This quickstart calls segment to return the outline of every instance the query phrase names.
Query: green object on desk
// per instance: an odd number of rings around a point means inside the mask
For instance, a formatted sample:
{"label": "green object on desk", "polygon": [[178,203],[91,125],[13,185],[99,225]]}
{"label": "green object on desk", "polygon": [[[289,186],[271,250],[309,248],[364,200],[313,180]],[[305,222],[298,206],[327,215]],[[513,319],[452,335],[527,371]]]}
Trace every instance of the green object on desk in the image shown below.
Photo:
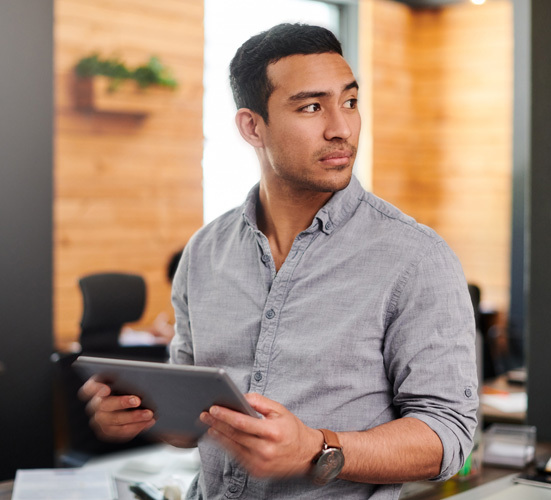
{"label": "green object on desk", "polygon": [[457,474],[458,477],[466,477],[470,475],[472,470],[472,452],[467,458],[463,466],[459,471]]}

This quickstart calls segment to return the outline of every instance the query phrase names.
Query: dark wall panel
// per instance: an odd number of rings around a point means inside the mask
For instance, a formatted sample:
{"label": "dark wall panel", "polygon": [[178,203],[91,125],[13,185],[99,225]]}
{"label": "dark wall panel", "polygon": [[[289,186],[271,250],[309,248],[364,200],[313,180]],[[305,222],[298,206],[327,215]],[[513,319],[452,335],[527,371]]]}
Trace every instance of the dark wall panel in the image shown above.
{"label": "dark wall panel", "polygon": [[513,158],[511,260],[511,277],[509,317],[511,346],[521,364],[524,360],[525,345],[524,332],[525,302],[524,285],[525,239],[527,174],[530,168],[530,122],[531,112],[530,108],[531,56],[531,21],[530,17],[531,7],[530,2],[526,0],[513,0],[514,14],[514,109]]}
{"label": "dark wall panel", "polygon": [[0,138],[0,465],[0,480],[12,477],[17,468],[42,467],[51,466],[53,461],[52,402],[51,373],[49,358],[52,348],[52,156],[53,100],[52,95],[53,63],[53,0],[2,0],[0,12]]}
{"label": "dark wall panel", "polygon": [[532,25],[531,48],[532,55],[531,88],[531,159],[527,211],[527,253],[525,287],[528,291],[526,306],[526,325],[528,336],[528,365],[529,369],[528,392],[528,422],[538,427],[538,439],[547,441],[551,440],[551,406],[549,402],[551,394],[550,386],[551,376],[551,267],[550,263],[551,251],[551,142],[550,138],[551,118],[551,62],[549,56],[549,48],[551,44],[551,2],[547,0],[532,0],[531,21]]}

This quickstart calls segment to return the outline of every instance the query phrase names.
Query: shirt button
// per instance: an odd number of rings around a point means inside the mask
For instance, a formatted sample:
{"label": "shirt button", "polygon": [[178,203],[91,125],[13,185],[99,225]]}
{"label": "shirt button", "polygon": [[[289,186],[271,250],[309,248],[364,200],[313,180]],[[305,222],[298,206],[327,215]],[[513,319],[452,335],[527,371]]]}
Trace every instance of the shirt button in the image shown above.
{"label": "shirt button", "polygon": [[261,258],[262,262],[264,263],[268,263],[270,259],[270,256],[267,254],[263,254]]}
{"label": "shirt button", "polygon": [[255,381],[259,382],[261,381],[263,377],[261,373],[260,372],[256,372],[254,376]]}
{"label": "shirt button", "polygon": [[329,220],[325,225],[325,229],[327,230],[331,230],[333,226],[331,222]]}
{"label": "shirt button", "polygon": [[228,489],[230,493],[235,494],[238,490],[239,489],[237,485],[233,484],[231,485],[230,485]]}
{"label": "shirt button", "polygon": [[271,309],[267,311],[265,315],[267,319],[271,319],[275,317],[275,313],[273,309]]}
{"label": "shirt button", "polygon": [[467,388],[468,389],[465,389],[464,393],[467,398],[470,398],[472,396],[472,392],[471,389]]}

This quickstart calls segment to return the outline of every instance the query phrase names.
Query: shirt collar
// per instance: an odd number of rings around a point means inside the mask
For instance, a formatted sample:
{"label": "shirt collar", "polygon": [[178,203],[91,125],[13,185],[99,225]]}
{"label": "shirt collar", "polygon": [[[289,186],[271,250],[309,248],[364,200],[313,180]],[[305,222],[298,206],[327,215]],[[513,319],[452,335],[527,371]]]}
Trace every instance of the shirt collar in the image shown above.
{"label": "shirt collar", "polygon": [[[356,177],[353,175],[350,182],[347,187],[342,190],[336,192],[329,200],[318,212],[314,218],[311,225],[305,232],[312,232],[319,228],[322,231],[327,234],[331,234],[335,229],[347,221],[355,211],[363,195],[364,191]],[[255,230],[258,230],[256,216],[256,206],[258,202],[259,184],[257,183],[249,192],[243,206],[242,216],[246,224]]]}
{"label": "shirt collar", "polygon": [[315,217],[319,222],[320,228],[325,234],[330,234],[337,228],[349,220],[360,202],[364,191],[356,177],[352,176],[350,182],[346,188],[335,193],[329,200],[318,212]]}
{"label": "shirt collar", "polygon": [[255,230],[258,230],[256,216],[256,206],[258,202],[259,194],[259,182],[253,186],[253,187],[249,192],[245,200],[243,207],[242,215],[245,222],[248,226]]}

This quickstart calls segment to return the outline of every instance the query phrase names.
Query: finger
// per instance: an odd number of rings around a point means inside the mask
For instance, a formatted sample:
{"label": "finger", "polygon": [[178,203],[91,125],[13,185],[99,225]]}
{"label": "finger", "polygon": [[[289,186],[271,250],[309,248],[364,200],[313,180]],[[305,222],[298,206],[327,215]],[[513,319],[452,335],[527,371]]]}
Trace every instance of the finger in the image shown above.
{"label": "finger", "polygon": [[103,397],[108,396],[111,392],[110,388],[105,384],[100,383],[93,377],[88,379],[79,390],[78,393],[79,398],[85,401],[89,400],[95,396],[99,396]]}
{"label": "finger", "polygon": [[[253,450],[257,448],[261,441],[268,441],[269,437],[261,437],[262,432],[253,432],[250,427],[245,424],[241,425],[234,422],[234,425],[212,417],[209,413],[205,412],[200,416],[201,421],[209,426],[214,431],[210,434],[217,438],[223,446],[228,447],[228,441],[239,447],[237,449],[231,448],[232,452],[242,454],[244,450]],[[248,417],[256,421],[259,420]],[[240,425],[238,429],[235,425]]]}
{"label": "finger", "polygon": [[106,439],[112,441],[126,441],[133,438],[139,434],[153,427],[156,423],[154,419],[147,422],[133,423],[122,425],[109,425],[97,420],[98,414],[91,419],[90,424],[95,431],[102,439]]}
{"label": "finger", "polygon": [[239,412],[215,405],[210,408],[208,412],[203,413],[200,418],[206,424],[213,427],[227,435],[230,436],[239,432],[245,435],[265,436],[264,425],[264,421],[260,419],[243,414]]}
{"label": "finger", "polygon": [[122,426],[136,424],[149,423],[154,417],[152,410],[134,410],[132,411],[122,411],[108,412],[100,411],[96,412],[93,418],[102,426]]}
{"label": "finger", "polygon": [[242,460],[249,455],[249,448],[241,443],[232,439],[222,432],[216,429],[211,427],[207,432],[208,436],[214,439],[223,447],[230,452],[233,456],[238,457]]}
{"label": "finger", "polygon": [[288,410],[282,405],[257,393],[249,393],[244,395],[251,406],[259,413],[263,415],[268,418],[273,418],[279,416]]}
{"label": "finger", "polygon": [[139,397],[134,395],[125,395],[123,396],[112,396],[101,398],[99,410],[104,411],[110,412],[137,408],[141,405],[141,401]]}
{"label": "finger", "polygon": [[101,438],[118,441],[131,439],[140,433],[152,427],[156,422],[151,411],[147,410],[134,410],[136,411],[105,412],[98,412],[93,415],[90,421],[91,426]]}
{"label": "finger", "polygon": [[209,437],[213,438],[216,442],[227,450],[244,468],[248,470],[250,474],[256,477],[268,477],[273,475],[273,469],[269,465],[266,469],[263,459],[257,454],[255,454],[255,448],[250,448],[229,438],[211,427],[208,432]]}
{"label": "finger", "polygon": [[86,409],[91,412],[103,411],[106,412],[112,412],[130,409],[140,407],[141,401],[139,397],[132,395],[126,395],[124,396],[107,396],[109,397],[94,396],[89,402]]}

